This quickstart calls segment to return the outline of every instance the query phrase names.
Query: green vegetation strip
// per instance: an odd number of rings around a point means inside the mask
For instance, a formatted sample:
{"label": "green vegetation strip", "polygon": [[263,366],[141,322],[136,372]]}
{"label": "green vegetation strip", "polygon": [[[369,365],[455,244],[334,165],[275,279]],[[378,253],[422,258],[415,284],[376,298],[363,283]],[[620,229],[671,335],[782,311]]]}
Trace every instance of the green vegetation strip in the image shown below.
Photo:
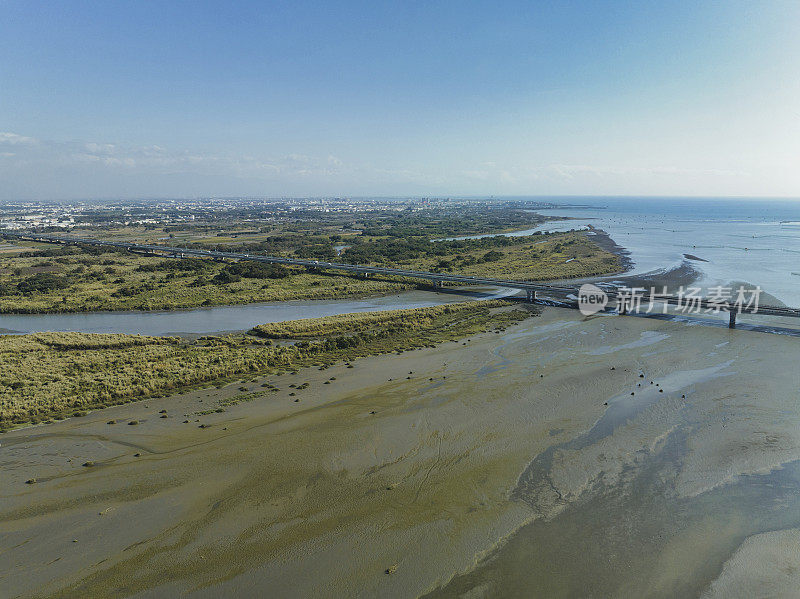
{"label": "green vegetation strip", "polygon": [[[321,337],[333,334],[363,333],[378,327],[387,335],[400,333],[404,329],[425,329],[434,325],[446,315],[463,316],[473,313],[475,304],[462,303],[460,304],[435,306],[422,309],[404,309],[385,312],[363,312],[323,317],[315,319],[303,319],[258,325],[251,330],[251,334],[272,339],[304,339]],[[493,308],[509,304],[500,300],[489,300],[481,303],[484,307]]]}
{"label": "green vegetation strip", "polygon": [[414,287],[415,283],[307,273],[302,269],[248,262],[223,263],[199,259],[164,259],[116,251],[97,251],[90,248],[62,247],[49,247],[22,255],[0,259],[0,313],[63,313],[109,310],[167,310],[210,306],[293,300],[329,299],[386,294]]}
{"label": "green vegetation strip", "polygon": [[[73,333],[44,333],[16,336],[0,336],[0,429],[59,418],[86,415],[84,411],[169,394],[195,387],[220,383],[242,375],[267,374],[314,365],[324,365],[365,356],[414,349],[491,330],[500,330],[531,315],[532,311],[516,308],[508,302],[493,300],[417,309],[357,314],[259,326],[246,335],[202,338],[191,342],[175,338]],[[269,337],[296,340],[276,344]]]}

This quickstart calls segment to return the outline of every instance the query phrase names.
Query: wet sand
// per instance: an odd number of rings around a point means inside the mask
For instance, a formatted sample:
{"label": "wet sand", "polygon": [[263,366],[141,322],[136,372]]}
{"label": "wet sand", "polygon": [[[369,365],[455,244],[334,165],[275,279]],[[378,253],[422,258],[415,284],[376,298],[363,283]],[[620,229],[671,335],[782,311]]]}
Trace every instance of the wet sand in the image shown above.
{"label": "wet sand", "polygon": [[[504,331],[424,350],[354,361],[354,368],[337,365],[107,409],[63,422],[0,435],[0,592],[4,597],[69,596],[308,596],[414,597],[419,596],[724,596],[725,589],[756,577],[787,589],[782,547],[797,545],[793,531],[777,539],[763,534],[800,527],[800,409],[797,405],[799,344],[796,338],[641,318],[606,316],[585,318],[573,310],[547,308],[543,315]],[[223,399],[262,389],[265,379],[281,390],[207,415]],[[288,385],[311,384],[299,392]]]}

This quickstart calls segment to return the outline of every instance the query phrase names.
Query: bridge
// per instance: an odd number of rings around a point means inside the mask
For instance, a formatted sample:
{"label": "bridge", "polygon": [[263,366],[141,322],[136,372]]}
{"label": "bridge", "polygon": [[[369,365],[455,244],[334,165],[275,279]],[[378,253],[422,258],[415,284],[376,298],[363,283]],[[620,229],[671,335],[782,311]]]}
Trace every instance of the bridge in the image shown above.
{"label": "bridge", "polygon": [[[573,286],[556,285],[509,279],[501,279],[373,266],[355,265],[322,261],[178,247],[165,245],[142,244],[120,241],[106,241],[88,238],[58,236],[41,234],[0,231],[2,238],[53,244],[110,247],[144,254],[174,258],[196,257],[224,261],[238,261],[245,260],[307,268],[313,270],[337,271],[369,277],[375,275],[410,278],[430,281],[439,289],[446,283],[454,283],[464,285],[482,285],[521,290],[526,292],[526,300],[532,303],[547,302],[549,298],[558,301],[559,305],[576,308],[579,289]],[[634,302],[629,291],[611,287],[604,290],[608,297],[608,305],[613,304],[619,314],[626,314],[634,309],[634,303],[685,306],[687,301],[685,297],[672,294],[651,294],[646,291],[639,295]],[[775,306],[738,306],[735,310],[730,306],[722,308],[716,299],[699,297],[692,300],[697,309],[708,312],[727,312],[729,316],[729,327],[734,329],[737,314],[745,313],[800,318],[800,309]]]}

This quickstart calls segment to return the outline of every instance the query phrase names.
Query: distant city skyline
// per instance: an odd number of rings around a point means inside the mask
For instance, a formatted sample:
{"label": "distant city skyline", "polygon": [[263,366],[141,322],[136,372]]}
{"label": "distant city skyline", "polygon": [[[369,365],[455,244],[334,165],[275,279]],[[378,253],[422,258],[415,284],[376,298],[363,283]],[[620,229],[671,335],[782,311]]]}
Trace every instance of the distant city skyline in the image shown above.
{"label": "distant city skyline", "polygon": [[800,2],[643,2],[632,4],[599,2],[399,3],[241,2],[65,3],[4,0],[0,10],[0,200],[167,197],[438,196],[800,196]]}

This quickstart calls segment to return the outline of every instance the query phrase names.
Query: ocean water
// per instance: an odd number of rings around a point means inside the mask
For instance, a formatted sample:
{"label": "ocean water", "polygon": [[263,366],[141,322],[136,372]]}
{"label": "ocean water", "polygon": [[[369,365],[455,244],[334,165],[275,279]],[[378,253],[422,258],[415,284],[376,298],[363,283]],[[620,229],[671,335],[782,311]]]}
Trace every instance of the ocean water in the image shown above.
{"label": "ocean water", "polygon": [[[698,284],[703,287],[744,283],[758,286],[787,305],[800,308],[800,200],[664,198],[571,198],[558,201],[566,207],[536,211],[549,216],[565,216],[575,220],[550,223],[538,228],[546,230],[559,230],[584,227],[590,225],[603,229],[620,245],[628,250],[634,263],[633,273],[644,273],[681,264],[686,253],[707,261],[691,262],[703,274]],[[571,209],[576,203],[586,206]]]}

